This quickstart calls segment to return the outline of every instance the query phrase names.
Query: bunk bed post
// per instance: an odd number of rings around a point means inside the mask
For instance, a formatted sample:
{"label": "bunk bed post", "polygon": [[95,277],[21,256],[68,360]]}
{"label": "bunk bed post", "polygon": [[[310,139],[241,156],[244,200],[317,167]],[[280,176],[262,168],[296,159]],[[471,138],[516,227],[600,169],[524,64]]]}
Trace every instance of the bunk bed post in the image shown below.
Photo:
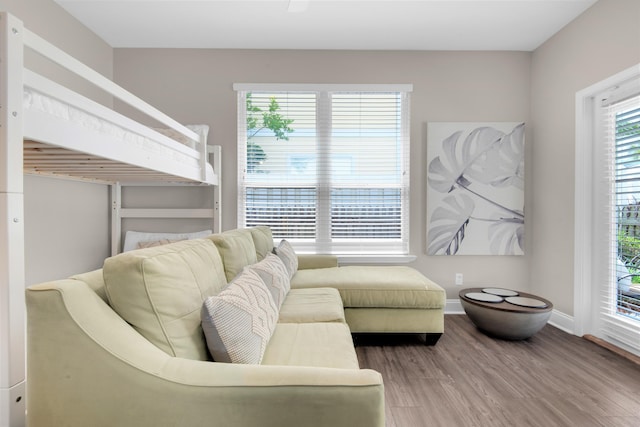
{"label": "bunk bed post", "polygon": [[121,252],[122,220],[122,187],[121,183],[117,182],[111,185],[111,203],[112,207],[111,212],[111,255],[114,256]]}
{"label": "bunk bed post", "polygon": [[26,361],[25,340],[26,336],[25,319],[25,295],[23,170],[22,131],[22,104],[23,90],[22,75],[23,61],[22,22],[3,11],[0,15],[0,32],[2,39],[0,46],[0,161],[2,165],[0,172],[0,426],[25,426],[25,381]]}
{"label": "bunk bed post", "polygon": [[200,156],[199,161],[199,165],[201,170],[201,174],[200,178],[203,182],[207,180],[207,167],[206,169],[207,164],[209,151],[207,141],[207,134],[203,135],[200,135],[198,149]]}
{"label": "bunk bed post", "polygon": [[221,145],[214,145],[209,147],[210,153],[213,158],[211,162],[215,173],[218,177],[218,181],[217,185],[213,186],[213,196],[214,198],[213,203],[214,207],[213,228],[213,233],[219,233],[222,231],[221,214],[221,200],[222,178],[222,170]]}

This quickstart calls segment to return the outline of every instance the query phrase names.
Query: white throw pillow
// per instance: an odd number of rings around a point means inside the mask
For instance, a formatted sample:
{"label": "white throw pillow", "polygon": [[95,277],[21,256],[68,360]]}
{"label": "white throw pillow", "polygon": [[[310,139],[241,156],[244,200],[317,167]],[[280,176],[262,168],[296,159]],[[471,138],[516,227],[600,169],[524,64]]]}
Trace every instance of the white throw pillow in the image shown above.
{"label": "white throw pillow", "polygon": [[214,361],[249,364],[260,364],[262,360],[266,347],[275,329],[278,318],[278,310],[269,290],[258,274],[253,270],[246,268],[225,288],[218,295],[207,298],[203,305],[201,313],[202,326],[209,351]]}
{"label": "white throw pillow", "polygon": [[283,262],[287,269],[289,273],[289,278],[292,278],[297,271],[298,267],[298,259],[296,254],[292,246],[288,241],[283,239],[278,246],[274,248],[274,252]]}
{"label": "white throw pillow", "polygon": [[159,246],[174,243],[179,241],[186,240],[187,239],[159,239],[161,240],[151,241],[141,241],[137,243],[136,249],[141,249]]}
{"label": "white throw pillow", "polygon": [[280,258],[272,253],[268,253],[263,260],[248,267],[258,273],[270,291],[278,309],[281,307],[290,289],[290,279],[288,270]]}
{"label": "white throw pillow", "polygon": [[187,240],[207,237],[212,234],[212,229],[188,233],[175,233],[153,232],[149,232],[127,231],[125,235],[125,241],[123,247],[123,253],[132,250],[137,249],[139,242],[146,242],[159,241],[164,239],[171,240]]}

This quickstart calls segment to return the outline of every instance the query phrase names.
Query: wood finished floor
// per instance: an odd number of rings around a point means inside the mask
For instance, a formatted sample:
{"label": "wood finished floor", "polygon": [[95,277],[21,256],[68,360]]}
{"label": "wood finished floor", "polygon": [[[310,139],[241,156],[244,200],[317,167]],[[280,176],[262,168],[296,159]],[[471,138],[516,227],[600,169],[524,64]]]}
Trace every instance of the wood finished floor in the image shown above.
{"label": "wood finished floor", "polygon": [[480,426],[503,426],[640,427],[640,366],[593,343],[548,325],[530,339],[522,341],[504,341],[488,337],[477,330],[465,315],[446,315],[445,320],[445,333],[435,347],[424,346],[422,336],[357,335],[357,352],[361,367],[378,370],[385,380],[386,427],[441,426],[445,427]]}

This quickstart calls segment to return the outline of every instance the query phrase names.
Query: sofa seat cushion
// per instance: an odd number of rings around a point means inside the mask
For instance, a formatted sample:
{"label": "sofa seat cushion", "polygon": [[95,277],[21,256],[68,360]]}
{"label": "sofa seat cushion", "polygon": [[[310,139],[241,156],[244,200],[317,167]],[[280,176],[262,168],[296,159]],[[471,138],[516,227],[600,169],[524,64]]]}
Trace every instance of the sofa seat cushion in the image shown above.
{"label": "sofa seat cushion", "polygon": [[332,287],[338,289],[342,298],[344,307],[352,307],[367,308],[371,307],[440,309],[445,306],[446,299],[445,290],[413,268],[402,266],[346,266],[323,269],[321,273],[316,270],[299,270],[292,279],[291,286],[298,289],[303,288]]}
{"label": "sofa seat cushion", "polygon": [[359,369],[358,360],[349,328],[345,323],[278,323],[274,333],[268,344],[262,361],[263,365],[307,366],[352,369]]}
{"label": "sofa seat cushion", "polygon": [[106,293],[111,307],[140,333],[151,342],[171,356],[208,361],[209,357],[202,330],[200,315],[203,302],[207,297],[217,294],[227,283],[221,259],[213,243],[205,239],[197,239],[123,253],[105,260],[103,270]]}
{"label": "sofa seat cushion", "polygon": [[325,322],[345,322],[345,316],[342,301],[339,292],[333,288],[310,288],[306,289],[294,289],[290,290],[285,301],[280,310],[279,322],[284,323],[302,323]]}

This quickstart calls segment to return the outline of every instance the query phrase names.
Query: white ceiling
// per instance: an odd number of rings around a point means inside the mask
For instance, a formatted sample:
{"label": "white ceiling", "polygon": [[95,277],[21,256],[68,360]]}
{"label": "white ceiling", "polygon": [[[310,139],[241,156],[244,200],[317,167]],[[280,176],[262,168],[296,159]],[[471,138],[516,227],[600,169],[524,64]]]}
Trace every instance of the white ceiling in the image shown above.
{"label": "white ceiling", "polygon": [[113,47],[229,48],[252,49],[335,49],[358,50],[509,50],[532,51],[598,0],[341,0],[196,0],[192,1],[148,0],[54,0]]}

